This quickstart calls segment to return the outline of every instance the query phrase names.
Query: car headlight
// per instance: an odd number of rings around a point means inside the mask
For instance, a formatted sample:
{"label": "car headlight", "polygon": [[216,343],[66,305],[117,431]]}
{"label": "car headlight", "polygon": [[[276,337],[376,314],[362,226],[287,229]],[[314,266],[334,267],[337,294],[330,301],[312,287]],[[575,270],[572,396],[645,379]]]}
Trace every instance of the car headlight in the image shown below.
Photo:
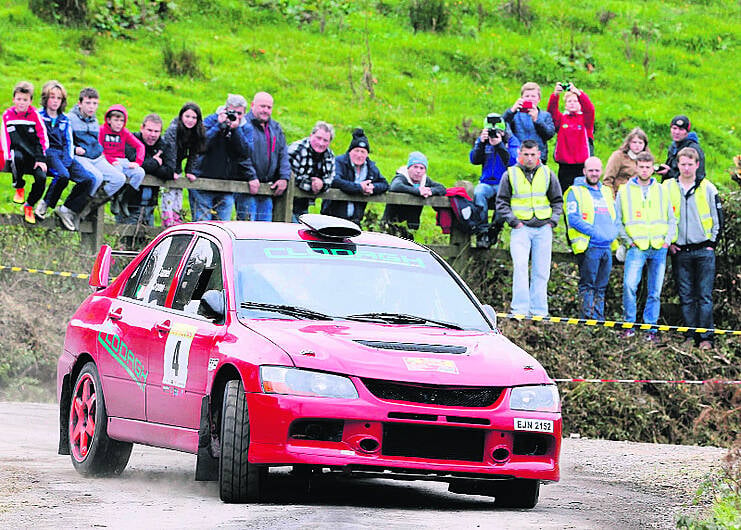
{"label": "car headlight", "polygon": [[510,409],[515,410],[551,412],[556,412],[560,411],[560,399],[556,385],[538,385],[536,386],[529,386],[513,387],[510,396]]}
{"label": "car headlight", "polygon": [[347,377],[301,369],[276,366],[261,366],[260,371],[262,388],[265,393],[348,399],[355,399],[359,397],[357,391],[351,380]]}

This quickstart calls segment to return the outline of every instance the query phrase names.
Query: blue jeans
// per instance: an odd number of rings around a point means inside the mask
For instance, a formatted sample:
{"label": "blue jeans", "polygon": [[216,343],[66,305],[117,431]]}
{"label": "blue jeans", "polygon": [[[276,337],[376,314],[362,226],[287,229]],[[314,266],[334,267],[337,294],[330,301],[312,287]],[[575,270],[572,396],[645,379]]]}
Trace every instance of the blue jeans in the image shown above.
{"label": "blue jeans", "polygon": [[[474,203],[481,208],[483,219],[485,223],[488,223],[488,212],[489,202],[496,197],[499,188],[499,184],[493,185],[481,182],[476,185],[474,192]],[[492,220],[492,224],[497,225],[502,225],[504,222],[504,218],[495,211],[494,216]]]}
{"label": "blue jeans", "polygon": [[643,323],[656,324],[660,313],[660,297],[664,279],[667,252],[667,248],[641,250],[632,245],[627,251],[625,260],[623,296],[624,318],[625,322],[636,322],[637,305],[636,300],[636,294],[641,278],[644,265],[647,265],[647,299],[643,314]]}
{"label": "blue jeans", "polygon": [[272,221],[273,202],[272,197],[266,196],[258,196],[245,193],[234,193],[234,197],[236,209],[237,220],[258,221]]}
{"label": "blue jeans", "polygon": [[581,305],[581,318],[586,319],[605,320],[604,312],[605,294],[612,266],[612,254],[610,248],[587,247],[586,251],[576,256],[580,274],[578,289]]}
{"label": "blue jeans", "polygon": [[234,207],[234,197],[232,193],[218,192],[189,189],[189,198],[191,210],[191,216],[193,221],[213,220],[222,220],[226,221],[231,220],[232,211]]}
{"label": "blue jeans", "polygon": [[[525,226],[511,230],[510,251],[513,262],[513,283],[511,309],[512,313],[533,316],[548,316],[547,289],[551,266],[552,228],[549,223],[541,227],[531,227]],[[532,263],[530,268],[528,262],[532,254]],[[529,269],[531,269],[532,278],[529,278]]]}
{"label": "blue jeans", "polygon": [[[707,247],[695,250],[679,251],[675,256],[674,265],[676,269],[675,274],[677,282],[682,313],[685,326],[710,329],[714,328],[712,294],[715,275],[715,251]],[[712,342],[714,333],[710,332],[697,333],[688,331],[687,338],[694,337],[696,343],[707,340]]]}

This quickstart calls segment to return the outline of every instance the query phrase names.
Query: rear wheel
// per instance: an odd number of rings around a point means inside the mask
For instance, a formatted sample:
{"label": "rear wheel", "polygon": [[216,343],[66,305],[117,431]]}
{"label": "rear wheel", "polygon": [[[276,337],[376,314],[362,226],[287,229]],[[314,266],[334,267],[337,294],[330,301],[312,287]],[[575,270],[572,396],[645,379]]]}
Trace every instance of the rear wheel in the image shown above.
{"label": "rear wheel", "polygon": [[248,451],[250,439],[249,417],[244,388],[240,379],[227,382],[224,392],[221,422],[221,434],[220,438],[221,452],[219,467],[219,474],[220,496],[221,500],[228,503],[241,503],[258,501],[262,495],[262,491],[267,475],[268,467],[251,464],[248,460]]}
{"label": "rear wheel", "polygon": [[508,508],[517,508],[530,509],[536,507],[539,497],[540,480],[530,479],[515,479],[497,484],[497,490],[495,494],[494,506]]}
{"label": "rear wheel", "polygon": [[107,417],[104,400],[97,368],[91,361],[84,366],[77,378],[71,398],[69,417],[69,446],[72,463],[78,472],[86,476],[117,475],[123,471],[128,462],[133,444],[110,439],[106,433]]}

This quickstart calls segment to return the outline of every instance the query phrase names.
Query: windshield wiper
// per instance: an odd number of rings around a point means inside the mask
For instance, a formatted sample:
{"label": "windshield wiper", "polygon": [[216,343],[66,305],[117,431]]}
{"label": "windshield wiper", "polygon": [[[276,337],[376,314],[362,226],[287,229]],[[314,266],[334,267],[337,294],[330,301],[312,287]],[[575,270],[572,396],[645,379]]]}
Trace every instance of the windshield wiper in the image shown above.
{"label": "windshield wiper", "polygon": [[370,312],[372,313],[353,314],[342,317],[348,320],[367,321],[380,321],[395,324],[430,324],[441,327],[452,329],[462,330],[463,328],[456,324],[449,322],[436,320],[424,317],[400,313],[378,312]]}
{"label": "windshield wiper", "polygon": [[240,303],[240,308],[245,309],[254,309],[281,313],[292,316],[304,319],[319,320],[334,320],[334,317],[305,308],[289,305],[264,303],[248,301]]}

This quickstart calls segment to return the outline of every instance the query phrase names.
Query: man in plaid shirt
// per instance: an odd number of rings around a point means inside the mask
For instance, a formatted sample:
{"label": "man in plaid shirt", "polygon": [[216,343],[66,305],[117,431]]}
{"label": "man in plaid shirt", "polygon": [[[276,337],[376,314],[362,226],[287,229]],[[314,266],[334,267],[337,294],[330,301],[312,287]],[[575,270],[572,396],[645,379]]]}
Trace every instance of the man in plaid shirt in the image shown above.
{"label": "man in plaid shirt", "polygon": [[[313,128],[310,136],[291,144],[288,148],[288,154],[290,163],[295,179],[296,186],[300,189],[317,195],[329,189],[335,174],[335,156],[329,146],[334,136],[334,129],[332,125],[322,121],[318,121]],[[309,201],[314,199],[296,198],[293,205],[293,218],[296,223],[298,216],[308,212]]]}

